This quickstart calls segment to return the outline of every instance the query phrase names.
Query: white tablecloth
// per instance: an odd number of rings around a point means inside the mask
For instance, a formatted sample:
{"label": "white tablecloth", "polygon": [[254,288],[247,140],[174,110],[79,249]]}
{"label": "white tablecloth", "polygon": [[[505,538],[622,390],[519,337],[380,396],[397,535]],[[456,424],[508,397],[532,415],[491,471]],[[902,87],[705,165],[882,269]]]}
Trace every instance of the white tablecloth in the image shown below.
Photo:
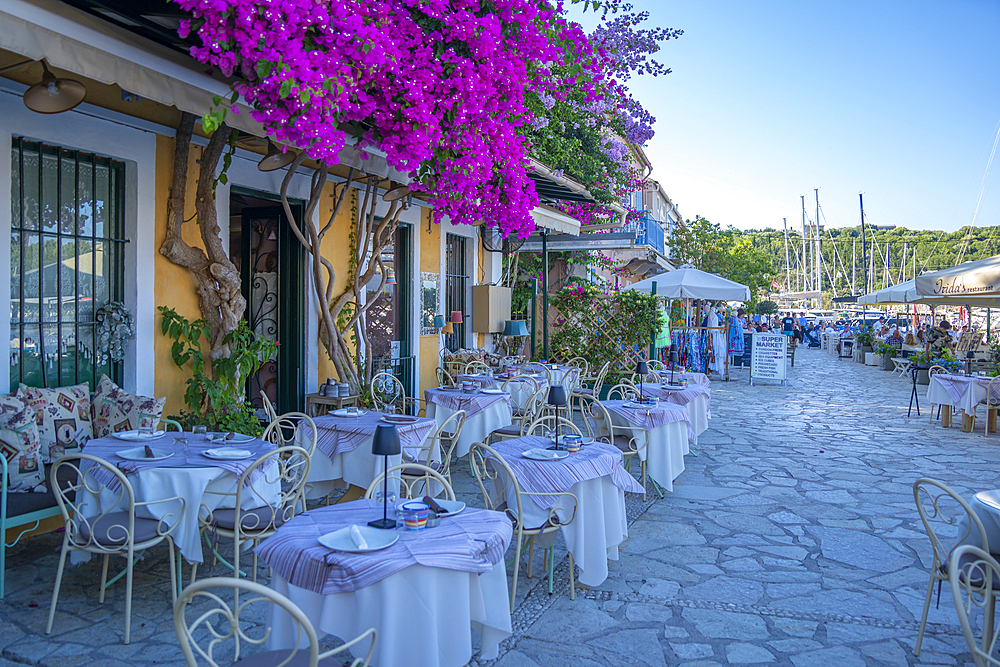
{"label": "white tablecloth", "polygon": [[[950,405],[961,409],[968,415],[974,414],[977,406],[987,398],[988,385],[993,378],[985,377],[974,377],[940,373],[930,377],[927,397],[930,402],[935,404]],[[998,396],[994,396],[994,401],[1000,399]]]}
{"label": "white tablecloth", "polygon": [[[480,574],[414,565],[371,585],[353,592],[324,595],[291,585],[277,575],[272,577],[271,588],[291,599],[301,609],[321,634],[331,634],[345,640],[351,639],[371,627],[376,629],[377,637],[372,664],[381,667],[462,667],[472,658],[472,628],[481,634],[481,658],[487,660],[497,658],[499,642],[512,633],[505,563],[501,560],[490,571]],[[270,648],[291,648],[295,643],[294,627],[286,613],[272,606]],[[364,641],[355,656],[364,657],[368,644]]]}
{"label": "white tablecloth", "polygon": [[[640,448],[638,457],[646,462],[647,472],[664,490],[673,492],[672,482],[684,471],[684,456],[689,453],[689,421],[677,421],[653,428],[648,431],[650,440],[646,447],[642,447],[645,436],[642,430],[633,431],[631,423],[614,411],[609,411],[610,417],[617,433],[635,435]],[[606,435],[609,431],[603,426],[599,426],[601,433]]]}
{"label": "white tablecloth", "polygon": [[[175,467],[147,469],[127,476],[135,494],[135,501],[142,502],[178,496],[186,499],[184,511],[171,534],[172,538],[186,560],[192,563],[203,563],[198,516],[201,507],[213,510],[220,508],[233,508],[236,496],[219,494],[234,493],[237,477],[234,473],[216,467]],[[104,489],[96,500],[89,491],[81,492],[83,499],[77,498],[78,506],[93,508],[95,517],[99,512],[98,507],[103,508],[117,498],[117,493]],[[153,504],[137,509],[137,516],[158,519],[179,512],[179,502]],[[277,503],[280,490],[279,482],[258,481],[254,483],[254,489],[264,497],[264,502],[271,504]],[[243,509],[251,509],[261,505],[261,498],[249,493],[244,496]],[[78,563],[88,561],[91,554],[75,550],[71,555],[71,563]]]}
{"label": "white tablecloth", "polygon": [[[509,400],[497,400],[482,410],[473,413],[467,412],[463,428],[454,452],[456,456],[462,457],[467,455],[472,445],[478,442],[486,442],[491,432],[499,428],[513,423],[511,408]],[[433,394],[428,394],[426,416],[434,418],[440,427],[451,415],[458,411],[433,402]]]}
{"label": "white tablecloth", "polygon": [[[976,496],[966,499],[972,509],[982,523],[985,530],[988,543],[989,551],[994,554],[1000,553],[1000,510],[984,503]],[[962,544],[970,544],[983,549],[978,531],[974,526],[966,539],[961,539]],[[969,522],[967,517],[963,512],[958,523],[957,533],[960,539],[969,528]],[[1000,502],[1000,490],[992,490],[983,492],[993,498],[995,502]]]}
{"label": "white tablecloth", "polygon": [[[307,499],[323,498],[330,494],[336,486],[348,484],[367,489],[375,478],[382,473],[386,464],[383,456],[377,456],[372,453],[373,435],[367,437],[360,445],[348,451],[338,452],[331,458],[318,447],[312,458],[305,493]],[[408,460],[416,460],[420,451],[419,447],[404,447],[403,452]],[[388,456],[388,468],[399,464],[404,460],[402,455]],[[309,448],[301,439],[306,437],[306,429],[298,429],[296,436],[298,445]],[[431,428],[420,441],[421,446],[425,445],[427,439],[433,435],[435,429]],[[398,494],[398,480],[390,483],[391,491]],[[436,444],[431,458],[439,457]]]}

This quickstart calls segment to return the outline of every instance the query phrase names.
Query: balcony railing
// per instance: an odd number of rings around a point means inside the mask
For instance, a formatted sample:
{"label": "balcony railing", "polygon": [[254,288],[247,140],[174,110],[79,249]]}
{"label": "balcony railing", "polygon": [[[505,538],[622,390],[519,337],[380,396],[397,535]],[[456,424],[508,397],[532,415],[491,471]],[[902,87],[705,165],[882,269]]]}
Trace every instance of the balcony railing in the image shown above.
{"label": "balcony railing", "polygon": [[635,245],[645,245],[657,250],[660,254],[665,254],[665,244],[664,229],[660,222],[654,219],[650,211],[639,211],[639,217],[634,217],[623,227],[622,231],[634,232],[636,234]]}

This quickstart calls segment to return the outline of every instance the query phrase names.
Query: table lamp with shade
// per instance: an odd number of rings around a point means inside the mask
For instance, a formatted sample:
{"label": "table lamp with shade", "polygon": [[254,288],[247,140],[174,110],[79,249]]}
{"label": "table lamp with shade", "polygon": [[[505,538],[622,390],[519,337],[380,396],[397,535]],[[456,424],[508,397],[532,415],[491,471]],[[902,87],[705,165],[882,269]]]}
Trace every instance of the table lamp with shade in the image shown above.
{"label": "table lamp with shade", "polygon": [[674,377],[674,370],[678,361],[678,352],[676,344],[671,344],[669,350],[669,360],[671,363],[671,377],[670,384],[673,385],[675,384]]}
{"label": "table lamp with shade", "polygon": [[508,356],[511,356],[510,343],[510,338],[518,338],[528,335],[528,331],[524,320],[506,320],[504,326],[503,335]]}
{"label": "table lamp with shade", "polygon": [[648,366],[646,360],[639,359],[637,362],[635,372],[639,375],[640,379],[639,396],[640,402],[644,401],[643,392],[643,385],[644,377],[648,372]]}
{"label": "table lamp with shade", "polygon": [[372,452],[375,456],[384,456],[383,501],[383,519],[369,522],[369,526],[380,529],[392,529],[396,527],[396,522],[387,518],[388,490],[388,457],[394,455],[399,455],[401,451],[399,436],[395,426],[383,424],[378,424],[373,439]]}
{"label": "table lamp with shade", "polygon": [[555,407],[556,425],[556,448],[558,448],[560,434],[559,413],[559,408],[566,406],[567,398],[565,388],[561,385],[552,385],[549,389],[547,400],[548,405]]}

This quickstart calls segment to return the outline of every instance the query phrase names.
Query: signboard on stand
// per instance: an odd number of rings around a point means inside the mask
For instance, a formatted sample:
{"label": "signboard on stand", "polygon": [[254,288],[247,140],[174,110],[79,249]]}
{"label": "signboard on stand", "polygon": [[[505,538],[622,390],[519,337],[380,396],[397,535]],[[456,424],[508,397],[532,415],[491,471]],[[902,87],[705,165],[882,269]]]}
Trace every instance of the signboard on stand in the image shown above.
{"label": "signboard on stand", "polygon": [[754,384],[754,379],[772,380],[786,381],[786,356],[788,337],[782,334],[766,333],[754,333],[752,339],[750,384]]}

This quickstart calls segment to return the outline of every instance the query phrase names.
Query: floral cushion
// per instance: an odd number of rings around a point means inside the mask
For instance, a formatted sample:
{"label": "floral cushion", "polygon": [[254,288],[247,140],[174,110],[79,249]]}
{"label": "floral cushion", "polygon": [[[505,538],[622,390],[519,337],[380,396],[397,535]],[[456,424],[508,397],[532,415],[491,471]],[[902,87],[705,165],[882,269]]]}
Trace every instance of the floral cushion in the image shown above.
{"label": "floral cushion", "polygon": [[[44,469],[41,456],[41,449],[34,411],[24,403],[13,397],[1,397],[0,402],[0,451],[8,463],[8,490],[14,492],[38,492],[42,493],[46,492]],[[8,409],[16,406],[15,401],[21,405],[16,409]]]}
{"label": "floral cushion", "polygon": [[50,389],[36,388],[21,384],[16,395],[35,411],[35,420],[41,445],[42,462],[49,463],[59,458],[68,452],[76,454],[93,436],[90,409],[90,395],[88,383],[82,383],[77,385]]}
{"label": "floral cushion", "polygon": [[106,376],[102,377],[93,398],[93,425],[94,437],[106,437],[113,433],[137,429],[145,425],[155,426],[161,418],[166,399],[165,397],[153,398],[132,395],[122,389]]}

